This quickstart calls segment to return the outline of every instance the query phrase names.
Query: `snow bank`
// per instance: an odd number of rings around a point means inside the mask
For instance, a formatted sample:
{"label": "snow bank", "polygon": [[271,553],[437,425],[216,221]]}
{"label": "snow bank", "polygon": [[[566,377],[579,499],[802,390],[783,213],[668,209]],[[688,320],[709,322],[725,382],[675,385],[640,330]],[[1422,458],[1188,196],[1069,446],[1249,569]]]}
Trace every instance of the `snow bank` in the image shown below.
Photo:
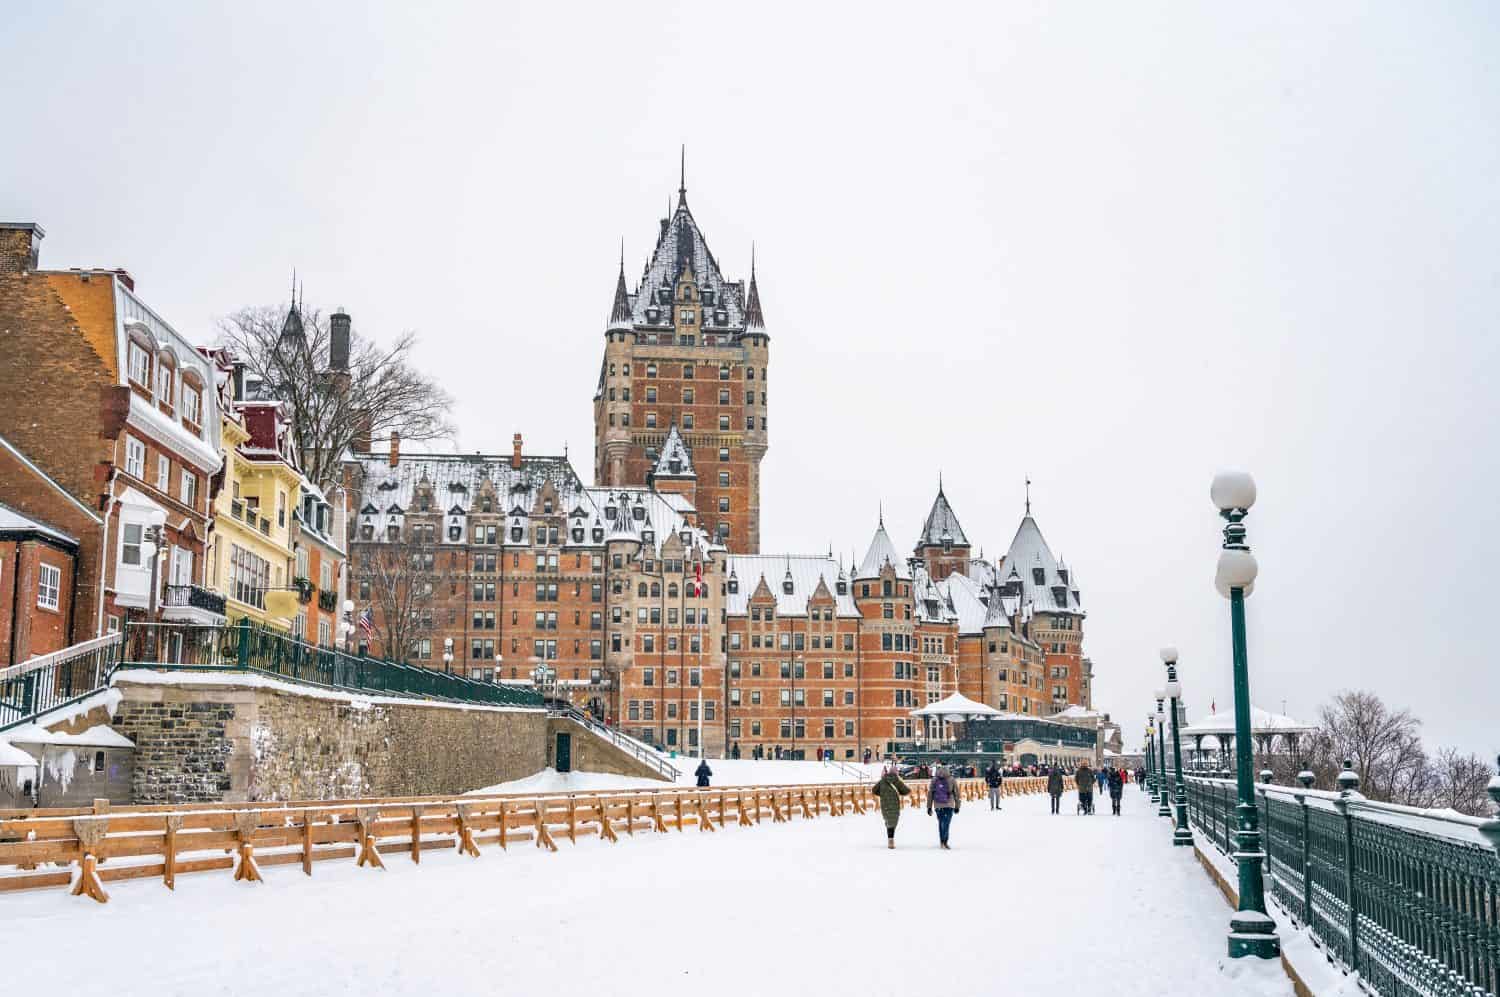
{"label": "snow bank", "polygon": [[467,795],[506,793],[552,793],[620,790],[643,788],[664,788],[672,785],[666,782],[613,774],[577,771],[561,773],[549,767],[530,776],[474,790]]}

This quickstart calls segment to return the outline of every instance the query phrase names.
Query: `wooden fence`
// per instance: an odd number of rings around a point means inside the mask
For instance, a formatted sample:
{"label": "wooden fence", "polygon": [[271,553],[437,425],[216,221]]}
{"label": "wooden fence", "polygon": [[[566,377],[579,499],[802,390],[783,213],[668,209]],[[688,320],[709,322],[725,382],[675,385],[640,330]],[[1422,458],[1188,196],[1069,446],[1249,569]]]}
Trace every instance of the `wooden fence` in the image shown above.
{"label": "wooden fence", "polygon": [[[235,881],[260,881],[262,865],[299,864],[308,876],[317,861],[355,858],[358,865],[384,869],[383,855],[405,854],[418,863],[423,852],[449,848],[477,858],[481,845],[529,843],[556,852],[558,840],[596,834],[616,843],[622,833],[683,831],[688,825],[710,833],[731,823],[752,828],[767,818],[774,822],[879,811],[868,783],[650,789],[551,794],[517,794],[135,807],[113,810],[103,801],[90,808],[0,811],[0,892],[72,885],[71,893],[107,902],[106,882],[160,877],[169,889],[182,873],[232,869]],[[1045,778],[1011,778],[1002,785],[1005,796],[1044,792]],[[988,792],[982,779],[958,780],[962,800],[982,800]],[[929,783],[913,779],[905,804],[913,808],[925,807]]]}

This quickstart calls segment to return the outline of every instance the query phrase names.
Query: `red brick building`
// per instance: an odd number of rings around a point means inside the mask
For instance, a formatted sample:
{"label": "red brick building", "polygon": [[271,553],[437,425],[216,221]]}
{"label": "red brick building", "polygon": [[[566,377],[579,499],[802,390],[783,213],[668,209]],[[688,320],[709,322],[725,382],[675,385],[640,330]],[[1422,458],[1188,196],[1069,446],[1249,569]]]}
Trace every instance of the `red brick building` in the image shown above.
{"label": "red brick building", "polygon": [[700,525],[731,551],[757,553],[760,547],[760,463],[768,448],[768,340],[753,263],[749,282],[726,280],[686,202],[685,189],[680,189],[676,210],[661,222],[656,245],[634,290],[628,290],[622,257],[594,401],[595,436],[594,479],[604,487],[646,487],[662,472],[668,437],[675,431],[695,470],[678,476],[677,491],[691,494]]}
{"label": "red brick building", "polygon": [[73,636],[80,640],[119,626],[123,618],[161,618],[203,622],[223,620],[213,608],[217,597],[203,589],[203,558],[211,495],[220,466],[216,394],[208,361],[135,293],[133,281],[125,271],[102,269],[40,270],[38,265],[42,229],[32,224],[0,224],[0,325],[7,333],[7,363],[0,367],[0,432],[46,476],[102,520],[99,573],[89,589],[90,606],[75,605]]}

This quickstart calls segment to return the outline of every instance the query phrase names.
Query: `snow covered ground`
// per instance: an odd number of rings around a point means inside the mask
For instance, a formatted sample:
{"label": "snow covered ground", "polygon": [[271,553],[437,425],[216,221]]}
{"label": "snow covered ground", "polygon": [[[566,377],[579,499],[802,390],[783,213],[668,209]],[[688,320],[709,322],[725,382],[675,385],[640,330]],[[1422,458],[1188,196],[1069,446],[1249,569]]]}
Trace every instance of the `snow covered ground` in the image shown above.
{"label": "snow covered ground", "polygon": [[0,897],[0,915],[14,940],[47,951],[64,938],[60,956],[13,959],[6,981],[13,992],[133,995],[405,995],[505,993],[596,996],[601,993],[806,995],[973,994],[1246,995],[1284,997],[1293,989],[1276,963],[1227,965],[1224,949],[1229,909],[1189,850],[1170,847],[1168,822],[1147,816],[1145,795],[1129,790],[1124,818],[1074,816],[1067,796],[1062,817],[1049,816],[1045,796],[1012,798],[998,815],[973,802],[953,821],[953,852],[937,849],[934,821],[908,810],[890,852],[877,813],[703,833],[638,834],[613,845],[591,836],[552,855],[526,845],[503,852],[491,844],[476,861],[441,850],[415,866],[402,855],[388,855],[386,872],[355,868],[354,861],[318,864],[311,879],[294,866],[266,867],[264,884],[234,883],[228,871],[181,876],[174,895],[155,880],[111,883],[112,902],[102,907],[57,889]]}
{"label": "snow covered ground", "polygon": [[[879,778],[880,766],[844,763],[842,767],[833,763],[791,760],[710,759],[709,764],[712,771],[711,786],[822,784],[860,781],[871,782]],[[591,772],[558,773],[553,769],[547,768],[531,776],[472,791],[478,793],[533,793],[644,788],[661,788],[668,784],[658,780]],[[698,759],[678,758],[671,760],[681,773],[677,785],[693,786],[696,781],[693,775]]]}

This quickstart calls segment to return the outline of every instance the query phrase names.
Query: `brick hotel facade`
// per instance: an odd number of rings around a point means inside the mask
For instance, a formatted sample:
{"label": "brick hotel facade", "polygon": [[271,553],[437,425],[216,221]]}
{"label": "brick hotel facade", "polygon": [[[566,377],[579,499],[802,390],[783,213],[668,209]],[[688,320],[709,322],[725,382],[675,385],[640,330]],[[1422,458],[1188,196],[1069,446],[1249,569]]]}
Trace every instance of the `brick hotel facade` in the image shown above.
{"label": "brick hotel facade", "polygon": [[[1082,650],[1084,612],[1075,574],[1053,556],[1028,506],[1006,554],[995,563],[975,556],[942,485],[910,555],[899,553],[881,520],[858,565],[829,556],[760,553],[760,462],[768,448],[768,339],[753,265],[748,283],[724,278],[681,191],[634,291],[618,272],[595,399],[594,485],[585,485],[565,457],[526,455],[519,433],[508,456],[404,455],[394,437],[386,453],[356,454],[345,467],[352,597],[377,615],[371,651],[500,681],[530,683],[538,667],[571,701],[644,741],[686,751],[784,754],[854,758],[923,733],[909,711],[957,692],[1017,715],[1048,716],[1071,704],[1091,706],[1091,667]],[[407,648],[382,648],[379,557],[394,548],[417,571],[407,582],[421,587]]]}

